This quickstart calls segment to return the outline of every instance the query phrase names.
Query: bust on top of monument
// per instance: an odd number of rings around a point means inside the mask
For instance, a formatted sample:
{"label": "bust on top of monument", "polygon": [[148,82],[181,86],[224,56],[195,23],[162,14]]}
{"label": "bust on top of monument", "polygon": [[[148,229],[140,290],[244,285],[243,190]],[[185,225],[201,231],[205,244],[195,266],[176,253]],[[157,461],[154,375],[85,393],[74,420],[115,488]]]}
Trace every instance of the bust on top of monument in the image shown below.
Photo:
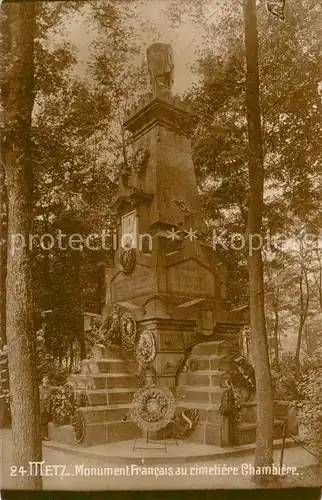
{"label": "bust on top of monument", "polygon": [[[151,91],[142,96],[136,103],[129,108],[125,110],[124,119],[124,125],[126,129],[136,132],[137,127],[132,123],[141,117],[142,111],[149,107],[152,101],[157,101],[162,102],[177,110],[178,114],[186,117],[191,114],[192,108],[187,98],[182,99],[179,95],[172,95],[172,89],[174,81],[174,60],[172,46],[169,44],[161,43],[154,43],[147,48],[147,63],[152,93]],[[178,127],[182,130],[182,124]],[[155,116],[155,109],[152,114]]]}
{"label": "bust on top of monument", "polygon": [[158,95],[165,93],[170,93],[174,80],[174,72],[173,51],[171,45],[163,43],[155,43],[148,47],[147,52],[148,69],[150,77],[150,82],[152,86],[153,97],[158,97]]}

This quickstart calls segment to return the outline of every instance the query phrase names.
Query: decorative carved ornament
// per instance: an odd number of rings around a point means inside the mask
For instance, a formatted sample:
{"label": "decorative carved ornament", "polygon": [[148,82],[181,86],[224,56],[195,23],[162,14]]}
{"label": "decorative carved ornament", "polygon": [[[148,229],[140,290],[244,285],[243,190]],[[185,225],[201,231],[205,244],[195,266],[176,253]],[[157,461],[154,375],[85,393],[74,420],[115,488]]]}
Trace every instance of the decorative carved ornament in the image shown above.
{"label": "decorative carved ornament", "polygon": [[121,318],[121,342],[123,347],[128,351],[134,351],[137,333],[136,323],[135,319],[132,314],[128,313],[124,313]]}
{"label": "decorative carved ornament", "polygon": [[155,358],[156,354],[156,350],[155,339],[151,331],[143,331],[140,335],[136,350],[136,358],[139,363],[142,364],[150,363]]}
{"label": "decorative carved ornament", "polygon": [[161,389],[156,387],[146,387],[139,390],[135,395],[133,401],[133,408],[131,414],[132,419],[142,430],[150,432],[159,430],[165,427],[173,418],[175,410],[175,399],[170,389],[166,388]]}
{"label": "decorative carved ornament", "polygon": [[135,250],[132,248],[126,249],[128,248],[124,248],[121,252],[120,259],[121,270],[126,274],[128,275],[132,273],[134,269],[136,262],[136,257]]}
{"label": "decorative carved ornament", "polygon": [[187,366],[190,371],[193,372],[199,369],[199,363],[197,359],[189,359],[187,362]]}
{"label": "decorative carved ornament", "polygon": [[167,361],[164,366],[164,372],[167,373],[171,373],[175,371],[175,366],[169,361]]}

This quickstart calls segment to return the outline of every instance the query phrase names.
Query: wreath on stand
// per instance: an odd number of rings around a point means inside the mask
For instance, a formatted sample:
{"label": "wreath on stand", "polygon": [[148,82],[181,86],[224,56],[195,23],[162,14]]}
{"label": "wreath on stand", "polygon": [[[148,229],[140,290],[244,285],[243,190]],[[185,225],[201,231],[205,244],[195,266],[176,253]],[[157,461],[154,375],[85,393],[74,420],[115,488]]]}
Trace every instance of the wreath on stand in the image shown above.
{"label": "wreath on stand", "polygon": [[173,418],[175,410],[175,399],[170,389],[166,388],[161,389],[156,387],[145,387],[136,393],[133,399],[133,408],[131,412],[131,419],[137,424],[140,429],[147,432],[156,431],[164,428]]}

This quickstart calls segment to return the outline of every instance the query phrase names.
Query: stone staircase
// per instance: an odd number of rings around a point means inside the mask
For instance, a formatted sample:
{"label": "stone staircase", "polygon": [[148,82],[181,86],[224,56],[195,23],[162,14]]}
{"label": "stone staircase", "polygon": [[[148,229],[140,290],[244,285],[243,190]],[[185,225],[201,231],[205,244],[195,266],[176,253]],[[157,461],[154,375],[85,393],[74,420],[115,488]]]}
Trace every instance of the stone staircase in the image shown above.
{"label": "stone staircase", "polygon": [[[129,358],[128,352],[125,356],[121,347],[113,346],[109,348],[100,348],[96,346],[93,355],[93,359],[83,360],[80,374],[73,374],[68,377],[68,381],[75,389],[76,393],[84,392],[87,404],[79,408],[85,428],[85,433],[80,445],[89,446],[133,439],[140,436],[140,431],[136,425],[128,419],[124,420],[128,415],[134,395],[138,388],[137,379],[137,369],[136,362]],[[49,435],[52,440],[65,442],[71,444],[76,444],[76,439],[72,425],[66,425],[59,427],[55,427],[51,424],[49,430]]]}
{"label": "stone staircase", "polygon": [[189,437],[189,441],[199,443],[210,444],[220,446],[228,445],[228,429],[225,429],[223,418],[220,412],[220,407],[223,395],[225,391],[225,381],[229,379],[229,370],[231,365],[231,361],[229,355],[231,347],[227,341],[201,342],[194,346],[186,363],[186,367],[187,371],[182,371],[179,375],[177,381],[176,397],[177,401],[177,414],[181,414],[184,409],[190,408],[194,408],[198,409],[199,415],[199,421],[195,429]]}
{"label": "stone staircase", "polygon": [[[177,415],[188,408],[198,409],[199,415],[199,421],[195,429],[187,440],[192,442],[208,444],[224,447],[232,444],[232,430],[228,421],[220,412],[223,396],[227,388],[226,383],[230,378],[230,372],[232,361],[230,354],[233,345],[225,340],[219,340],[212,342],[204,342],[194,346],[186,363],[186,371],[182,370],[178,377],[176,393],[177,403]],[[256,441],[256,400],[248,403],[243,403],[240,412],[240,422],[236,425],[235,438],[235,444],[248,444]],[[287,418],[287,405],[280,405],[275,403],[274,438],[281,438],[283,431],[283,419]]]}
{"label": "stone staircase", "polygon": [[[95,346],[92,359],[82,361],[81,373],[69,375],[68,381],[74,388],[76,393],[83,393],[86,404],[79,409],[85,431],[83,439],[79,443],[83,446],[90,446],[134,439],[141,436],[141,430],[128,418],[134,394],[138,390],[137,375],[138,369],[136,361],[119,347],[102,348]],[[176,390],[176,414],[180,416],[185,409],[197,409],[199,416],[198,424],[187,440],[192,442],[226,447],[232,445],[232,429],[228,418],[222,415],[220,410],[230,377],[232,362],[231,356],[232,344],[224,339],[211,342],[202,342],[193,347],[183,370],[178,374]],[[240,420],[235,430],[235,444],[246,444],[256,442],[256,401],[241,403]],[[54,426],[49,424],[49,435],[52,440],[73,444],[77,443],[72,425]],[[287,418],[288,403],[275,402],[274,438],[281,438],[283,430],[282,422]]]}

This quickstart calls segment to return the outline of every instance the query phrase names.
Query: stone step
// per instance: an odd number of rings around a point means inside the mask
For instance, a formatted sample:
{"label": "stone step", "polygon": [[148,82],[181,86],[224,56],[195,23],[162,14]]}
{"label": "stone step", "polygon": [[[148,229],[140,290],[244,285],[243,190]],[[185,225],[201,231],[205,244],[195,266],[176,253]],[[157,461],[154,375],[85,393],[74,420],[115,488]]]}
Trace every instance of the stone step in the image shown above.
{"label": "stone step", "polygon": [[107,389],[109,390],[100,389],[88,390],[87,393],[88,399],[91,406],[95,406],[111,404],[122,404],[131,403],[133,399],[134,395],[138,388],[118,388],[116,389]]}
{"label": "stone step", "polygon": [[[238,425],[237,424],[236,433],[237,444],[242,445],[256,442],[256,423],[243,423]],[[273,439],[278,439],[282,438],[283,432],[283,420],[274,419]]]}
{"label": "stone step", "polygon": [[109,347],[105,347],[101,345],[94,345],[92,349],[93,359],[96,360],[103,359],[101,358],[108,359],[117,359],[115,360],[123,359],[127,357],[128,357],[128,352],[126,356],[126,354],[121,346],[113,345]]}
{"label": "stone step", "polygon": [[77,444],[75,438],[74,431],[72,425],[65,425],[57,427],[51,422],[48,425],[48,434],[49,438],[53,441],[71,445],[75,445]]}
{"label": "stone step", "polygon": [[80,408],[84,417],[86,425],[91,424],[107,423],[108,422],[122,421],[124,417],[127,417],[130,411],[131,403],[126,404],[112,405],[106,405],[86,407]]}
{"label": "stone step", "polygon": [[105,373],[112,372],[116,373],[123,372],[134,374],[138,372],[138,364],[135,360],[131,359],[124,360],[120,360],[104,359],[104,358],[97,361],[97,365],[100,373]]}
{"label": "stone step", "polygon": [[[141,430],[131,421],[122,422],[121,420],[116,422],[112,422],[93,424],[87,424],[84,438],[81,443],[78,444],[81,446],[91,446],[121,441],[133,440],[141,436]],[[76,445],[76,442],[72,425],[67,425],[55,428],[51,422],[48,427],[49,433],[49,437],[54,441],[62,442]]]}
{"label": "stone step", "polygon": [[191,355],[193,356],[208,355],[220,355],[224,354],[228,355],[231,350],[231,346],[228,342],[222,341],[214,341],[210,342],[203,342],[196,345],[192,348]]}
{"label": "stone step", "polygon": [[107,389],[120,387],[121,388],[132,388],[137,387],[137,377],[131,374],[123,372],[118,373],[99,373],[77,374],[72,374],[67,377],[67,381],[72,384],[75,388],[79,390],[102,389]]}
{"label": "stone step", "polygon": [[177,404],[185,404],[185,402],[207,403],[212,404],[212,403],[219,404],[221,403],[222,397],[225,389],[219,387],[215,387],[209,386],[205,387],[189,386],[181,385],[177,387],[176,394]]}
{"label": "stone step", "polygon": [[194,386],[213,386],[226,387],[226,381],[230,379],[230,373],[226,371],[212,370],[204,371],[206,370],[197,370],[192,372],[190,371],[182,373],[181,372],[178,378],[179,385]]}
{"label": "stone step", "polygon": [[67,382],[74,386],[76,390],[84,390],[91,389],[93,385],[93,381],[91,372],[90,374],[76,373],[78,374],[72,374],[68,375],[67,380]]}
{"label": "stone step", "polygon": [[232,359],[229,355],[223,354],[218,355],[193,355],[189,356],[186,365],[192,370],[190,371],[197,370],[220,370],[227,371],[231,369],[232,365]]}
{"label": "stone step", "polygon": [[123,373],[127,371],[126,369],[126,365],[125,360],[117,359],[105,359],[101,359],[96,361],[95,363],[97,367],[99,373]]}
{"label": "stone step", "polygon": [[220,406],[219,404],[200,403],[190,402],[186,401],[188,402],[182,402],[178,403],[176,408],[180,411],[184,409],[191,408],[196,408],[202,410],[219,410]]}
{"label": "stone step", "polygon": [[94,373],[122,373],[126,372],[135,373],[138,371],[138,365],[136,361],[131,359],[126,360],[119,358],[103,358],[99,359],[90,359],[82,360],[81,365],[81,373],[86,375]]}
{"label": "stone step", "polygon": [[98,374],[93,374],[91,375],[93,383],[93,388],[99,389],[122,388],[132,388],[137,387],[137,381],[136,377],[130,374],[126,373],[100,373]]}
{"label": "stone step", "polygon": [[85,446],[90,446],[110,443],[122,441],[133,440],[141,436],[141,430],[132,421],[128,421],[124,422],[110,422],[98,424],[88,425],[86,431],[84,439],[82,443]]}
{"label": "stone step", "polygon": [[222,423],[222,416],[220,412],[220,405],[218,404],[208,405],[210,404],[203,404],[192,402],[188,402],[186,403],[179,403],[176,409],[176,416],[181,416],[183,411],[189,409],[197,409],[198,411],[199,420],[198,422],[199,424],[207,422],[218,425]]}
{"label": "stone step", "polygon": [[225,437],[223,427],[221,424],[216,424],[200,422],[196,426],[192,433],[187,437],[186,441],[188,442],[201,444],[206,445],[204,444],[220,447],[227,446],[223,444]]}

